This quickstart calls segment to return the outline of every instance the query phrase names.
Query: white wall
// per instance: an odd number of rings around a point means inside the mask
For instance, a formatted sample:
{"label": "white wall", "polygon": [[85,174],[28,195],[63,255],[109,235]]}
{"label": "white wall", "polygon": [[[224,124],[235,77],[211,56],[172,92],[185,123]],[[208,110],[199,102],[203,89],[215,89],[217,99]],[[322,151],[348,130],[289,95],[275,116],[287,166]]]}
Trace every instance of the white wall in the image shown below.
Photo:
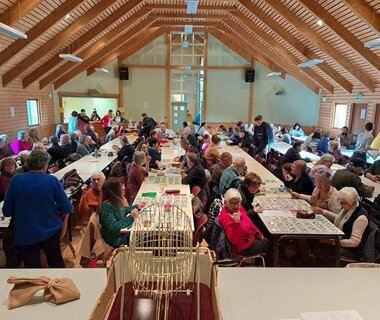
{"label": "white wall", "polygon": [[141,120],[141,113],[144,112],[151,116],[157,121],[165,120],[167,107],[167,92],[166,69],[146,68],[129,68],[129,80],[123,82],[124,101],[125,115],[127,119],[137,120]]}
{"label": "white wall", "polygon": [[250,84],[245,82],[245,72],[242,70],[208,70],[207,87],[207,113],[206,122],[232,122],[242,120],[246,121],[248,117],[249,103]]}

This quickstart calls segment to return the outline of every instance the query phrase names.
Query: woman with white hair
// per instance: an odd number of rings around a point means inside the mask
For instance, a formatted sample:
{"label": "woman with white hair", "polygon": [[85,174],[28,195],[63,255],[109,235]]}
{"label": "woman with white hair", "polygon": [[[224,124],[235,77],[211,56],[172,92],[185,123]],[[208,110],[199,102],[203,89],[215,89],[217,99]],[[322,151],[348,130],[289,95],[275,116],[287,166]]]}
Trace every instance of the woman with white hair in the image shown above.
{"label": "woman with white hair", "polygon": [[9,138],[6,134],[2,134],[1,136],[0,134],[0,160],[7,157],[15,155],[9,143]]}
{"label": "woman with white hair", "polygon": [[341,206],[341,210],[338,214],[325,210],[321,213],[332,222],[345,233],[340,241],[341,254],[347,256],[361,256],[361,249],[367,238],[366,230],[369,222],[367,211],[362,206],[359,201],[359,196],[355,188],[349,187],[345,187],[338,191],[337,198]]}
{"label": "woman with white hair", "polygon": [[111,130],[108,133],[106,137],[106,142],[109,142],[116,138],[118,134],[119,130],[119,126],[117,125],[113,125]]}
{"label": "woman with white hair", "polygon": [[261,253],[268,253],[268,243],[264,239],[263,235],[251,221],[248,216],[245,210],[241,205],[241,196],[238,190],[233,188],[231,188],[224,193],[225,204],[219,216],[218,222],[223,229],[228,239],[232,244],[236,252],[240,255],[245,256],[249,256]]}
{"label": "woman with white hair", "polygon": [[58,124],[56,127],[55,135],[59,140],[62,134],[66,134],[66,130],[65,132],[64,127],[62,124]]}
{"label": "woman with white hair", "polygon": [[306,195],[295,192],[291,193],[292,198],[298,199],[302,199],[308,202],[312,206],[315,213],[323,213],[323,210],[327,210],[336,213],[340,212],[341,206],[337,198],[338,192],[336,188],[331,185],[332,174],[327,171],[320,171],[315,174],[314,178],[315,186],[316,186],[311,195]]}
{"label": "woman with white hair", "polygon": [[13,141],[11,146],[13,151],[15,155],[18,155],[21,151],[25,150],[30,151],[32,150],[32,146],[29,142],[28,139],[29,137],[26,131],[19,131],[18,134],[18,139],[14,141]]}

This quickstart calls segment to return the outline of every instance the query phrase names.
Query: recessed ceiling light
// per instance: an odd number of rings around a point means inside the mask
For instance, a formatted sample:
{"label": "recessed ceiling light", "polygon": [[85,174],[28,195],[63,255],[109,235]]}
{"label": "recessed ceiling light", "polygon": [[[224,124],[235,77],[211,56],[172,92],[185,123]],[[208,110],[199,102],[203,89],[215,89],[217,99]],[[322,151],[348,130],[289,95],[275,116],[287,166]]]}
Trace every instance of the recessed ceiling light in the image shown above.
{"label": "recessed ceiling light", "polygon": [[71,17],[70,14],[67,14],[64,19],[69,19]]}
{"label": "recessed ceiling light", "polygon": [[316,23],[318,24],[316,25],[323,26],[324,24],[324,23],[320,18]]}

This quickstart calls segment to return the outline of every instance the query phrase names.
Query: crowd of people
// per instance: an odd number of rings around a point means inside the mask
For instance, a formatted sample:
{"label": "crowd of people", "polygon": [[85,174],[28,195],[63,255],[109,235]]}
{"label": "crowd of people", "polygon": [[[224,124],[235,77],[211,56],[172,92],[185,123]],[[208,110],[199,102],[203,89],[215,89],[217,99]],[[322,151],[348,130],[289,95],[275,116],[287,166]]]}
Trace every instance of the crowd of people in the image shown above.
{"label": "crowd of people", "polygon": [[[62,215],[70,213],[73,208],[58,180],[48,174],[52,167],[60,168],[94,151],[104,143],[119,137],[121,145],[113,147],[118,157],[107,178],[103,172],[93,172],[90,181],[83,184],[77,209],[80,215],[89,217],[93,213],[98,214],[102,237],[106,243],[114,249],[128,242],[128,236],[119,232],[123,228],[130,228],[145,203],[133,204],[138,192],[149,170],[165,169],[161,160],[162,148],[177,134],[146,114],[142,113],[142,120],[137,123],[138,137],[133,143],[129,143],[127,136],[123,135],[125,120],[119,111],[114,117],[112,109],[101,119],[95,111],[89,118],[82,109],[80,113],[73,112],[69,120],[67,133],[63,125],[57,125],[56,132],[48,139],[40,139],[37,128],[19,132],[16,140],[11,143],[6,135],[0,135],[0,201],[4,200],[3,215],[12,217],[10,226],[14,246],[17,250],[19,259],[9,259],[9,266],[18,266],[22,260],[26,267],[40,267],[39,250],[44,249],[50,267],[64,267],[59,244],[60,234],[64,219]],[[371,197],[375,188],[364,185],[359,176],[364,170],[365,162],[363,155],[371,147],[373,123],[367,123],[364,132],[354,140],[346,126],[335,140],[330,140],[330,133],[318,129],[307,137],[304,143],[293,138],[305,136],[299,122],[289,131],[264,121],[263,116],[257,115],[253,124],[238,123],[228,130],[222,125],[219,129],[229,145],[236,145],[269,168],[273,159],[271,149],[274,142],[293,143],[292,147],[278,160],[276,174],[290,190],[292,198],[305,200],[311,205],[314,213],[324,215],[345,233],[340,243],[342,248],[352,255],[359,256],[368,236],[370,213],[363,208],[361,198]],[[207,123],[199,123],[197,132],[189,122],[184,122],[180,135],[180,145],[185,155],[173,159],[181,170],[181,182],[188,185],[193,195],[200,199],[204,211],[209,217],[219,216],[217,222],[224,232],[237,254],[245,256],[260,253],[270,254],[270,245],[257,225],[257,214],[263,211],[262,206],[253,206],[254,197],[259,193],[266,193],[266,188],[261,177],[254,172],[248,172],[245,157],[234,157],[230,152],[220,152],[221,138]],[[340,163],[339,152],[342,146],[354,149],[354,153],[346,168],[334,172],[331,168],[334,163]],[[299,155],[303,147],[320,154],[321,158],[310,171],[305,160]],[[380,181],[380,162],[376,161],[363,174],[373,181]],[[100,120],[105,136],[99,136],[90,124],[90,120]],[[212,218],[207,227],[209,232],[216,222]],[[309,250],[324,250],[314,244]]]}

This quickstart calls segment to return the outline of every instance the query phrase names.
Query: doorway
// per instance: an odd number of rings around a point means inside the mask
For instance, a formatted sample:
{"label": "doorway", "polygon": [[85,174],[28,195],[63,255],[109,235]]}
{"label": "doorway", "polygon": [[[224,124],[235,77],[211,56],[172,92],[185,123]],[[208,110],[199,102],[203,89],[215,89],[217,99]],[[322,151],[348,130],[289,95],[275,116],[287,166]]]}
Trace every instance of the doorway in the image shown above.
{"label": "doorway", "polygon": [[351,133],[355,135],[357,135],[364,130],[365,122],[366,124],[367,108],[367,104],[365,103],[355,103],[352,105],[351,118]]}

